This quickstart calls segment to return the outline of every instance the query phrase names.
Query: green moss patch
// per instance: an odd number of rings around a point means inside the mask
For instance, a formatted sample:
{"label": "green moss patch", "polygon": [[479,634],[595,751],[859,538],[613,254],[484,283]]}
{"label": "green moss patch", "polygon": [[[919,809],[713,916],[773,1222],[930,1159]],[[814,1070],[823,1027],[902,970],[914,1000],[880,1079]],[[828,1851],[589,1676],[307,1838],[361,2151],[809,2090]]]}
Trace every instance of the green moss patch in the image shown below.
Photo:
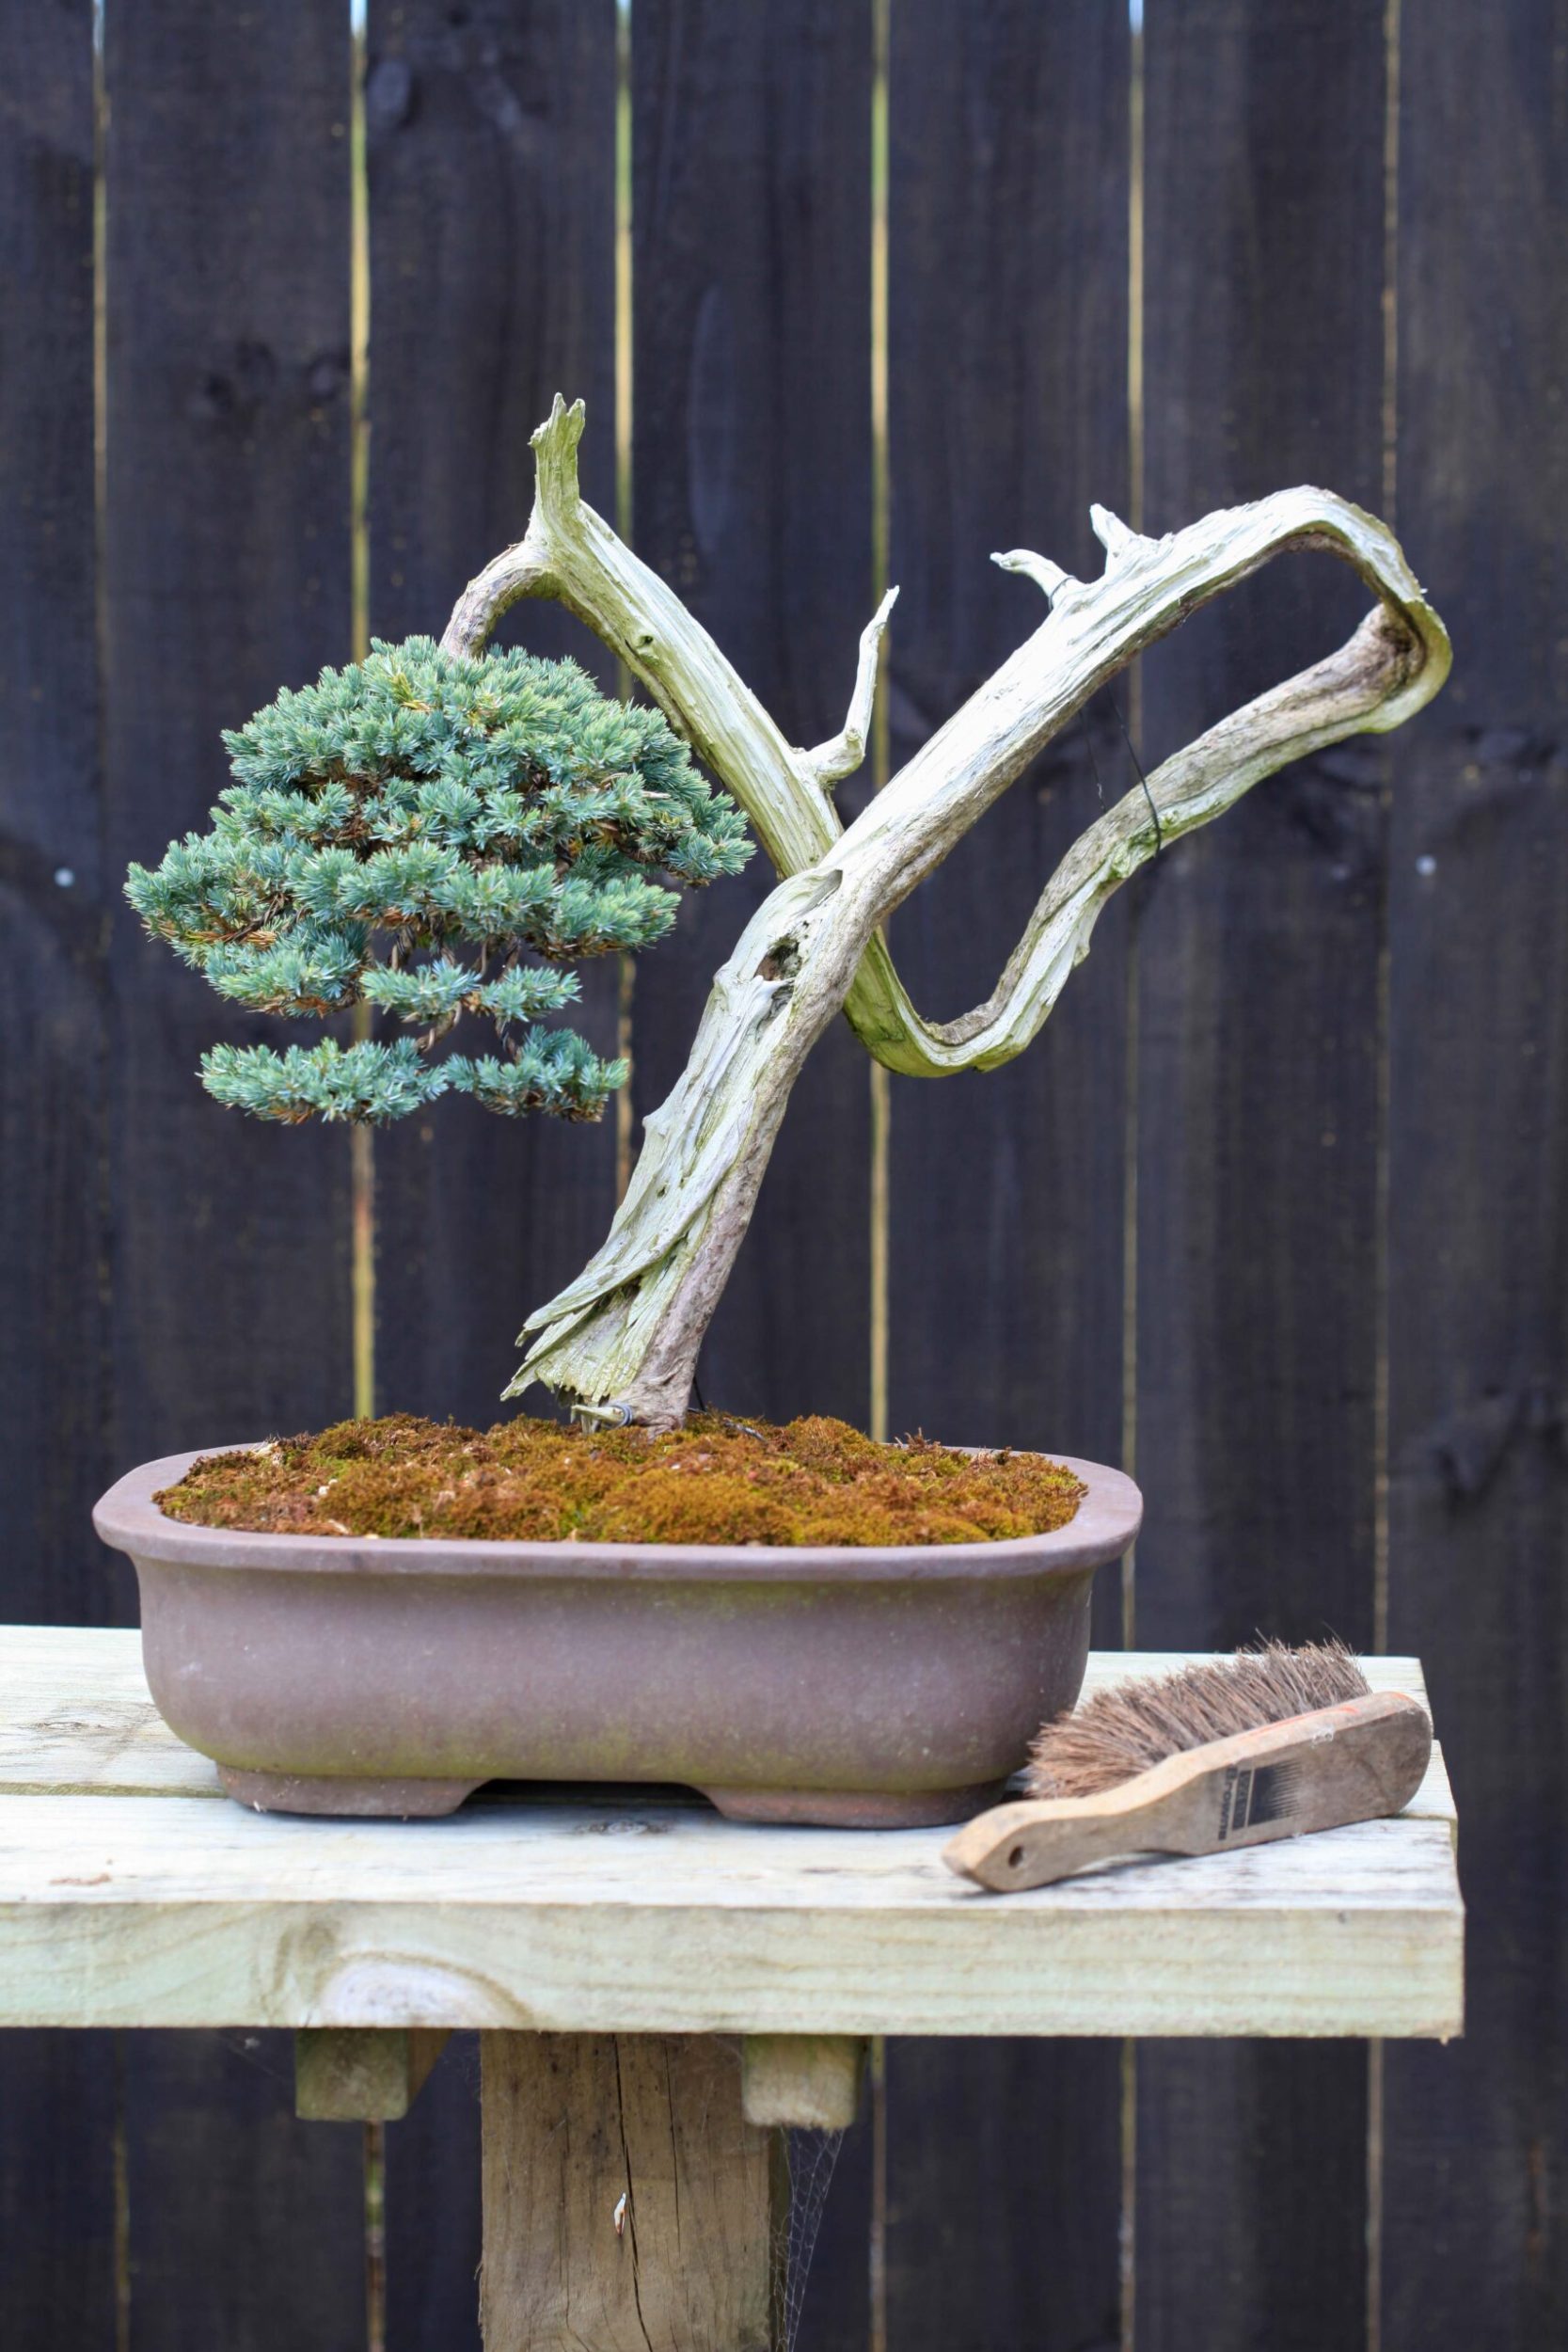
{"label": "green moss patch", "polygon": [[206,1456],[155,1499],[167,1517],[200,1525],[307,1534],[638,1543],[886,1546],[1000,1540],[1046,1532],[1070,1521],[1085,1489],[1066,1467],[1029,1453],[960,1454],[916,1436],[897,1445],[879,1444],[834,1419],[812,1416],[779,1427],[705,1412],[675,1433],[652,1438],[635,1429],[590,1432],[520,1415],[483,1433],[405,1415],[354,1421],[249,1451]]}

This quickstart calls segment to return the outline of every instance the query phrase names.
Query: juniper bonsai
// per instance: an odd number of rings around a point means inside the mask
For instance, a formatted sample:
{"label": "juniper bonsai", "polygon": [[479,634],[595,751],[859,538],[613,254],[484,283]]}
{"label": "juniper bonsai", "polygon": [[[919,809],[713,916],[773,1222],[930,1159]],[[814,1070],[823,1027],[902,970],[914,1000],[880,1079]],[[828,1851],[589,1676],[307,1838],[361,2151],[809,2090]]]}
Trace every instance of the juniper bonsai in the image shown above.
{"label": "juniper bonsai", "polygon": [[[1285,491],[1154,541],[1091,509],[1107,564],[1090,582],[1025,549],[993,559],[1045,592],[1048,617],[846,829],[830,793],[863,758],[889,596],[864,631],[847,725],[816,749],[792,748],[699,623],[579,497],[576,456],[584,413],[560,402],[534,436],[537,495],[527,534],[467,585],[437,652],[422,640],[321,682],[321,707],[287,695],[230,741],[238,779],[209,836],[176,849],[154,876],[134,871],[130,893],[150,925],[240,1002],[309,1013],[361,998],[428,1028],[419,1046],[319,1047],[301,1059],[216,1048],[204,1068],[212,1091],[270,1116],[387,1117],[455,1085],[499,1107],[594,1115],[623,1074],[565,1032],[530,1028],[508,1062],[427,1061],[428,1044],[464,1009],[509,1022],[558,1008],[559,961],[657,936],[673,908],[643,869],[699,883],[741,863],[744,811],[781,877],[717,975],[685,1072],[656,1113],[607,1241],[580,1276],[528,1319],[513,1395],[540,1380],[589,1416],[669,1429],[684,1419],[700,1345],[746,1229],[789,1093],[811,1047],[841,1009],[872,1056],[892,1070],[923,1077],[998,1066],[1025,1048],[1050,1013],[1108,898],[1162,848],[1219,815],[1267,774],[1357,732],[1392,730],[1433,697],[1449,667],[1448,637],[1386,527],[1348,502],[1312,487]],[[879,926],[1100,686],[1190,612],[1289,548],[1323,548],[1353,565],[1378,600],[1344,647],[1212,726],[1090,825],[1056,867],[990,998],[952,1023],[923,1021],[895,973]],[[558,599],[630,667],[665,716],[600,704],[578,674],[483,650],[498,617],[523,596]],[[515,680],[531,716],[491,720]],[[725,790],[710,795],[686,759],[689,744]],[[477,967],[451,965],[452,942],[480,946]]]}
{"label": "juniper bonsai", "polygon": [[[392,1041],[325,1040],[309,1048],[215,1045],[202,1060],[203,1084],[218,1101],[265,1119],[387,1121],[455,1089],[509,1116],[537,1109],[570,1120],[594,1120],[627,1073],[569,1028],[540,1025],[578,999],[577,960],[649,946],[671,929],[678,899],[655,875],[689,886],[737,871],[752,851],[737,807],[707,786],[660,713],[604,697],[579,667],[515,651],[467,657],[417,637],[288,691],[225,739],[235,782],[220,795],[210,832],[172,845],[157,869],[131,866],[126,893],[147,927],[231,1001],[253,1011],[319,1019],[364,1003],[420,1034]],[[432,1054],[466,1014],[493,1024],[500,1054]]]}

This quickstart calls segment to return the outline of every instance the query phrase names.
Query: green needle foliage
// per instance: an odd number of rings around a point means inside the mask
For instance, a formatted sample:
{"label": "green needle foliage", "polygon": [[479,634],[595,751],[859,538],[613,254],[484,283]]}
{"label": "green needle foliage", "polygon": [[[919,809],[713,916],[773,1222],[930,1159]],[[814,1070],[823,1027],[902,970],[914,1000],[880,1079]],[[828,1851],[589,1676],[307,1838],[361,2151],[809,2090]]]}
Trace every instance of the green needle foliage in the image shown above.
{"label": "green needle foliage", "polygon": [[[202,1058],[203,1084],[217,1100],[268,1120],[382,1121],[419,1109],[447,1090],[466,1091],[492,1110],[594,1120],[626,1074],[625,1062],[603,1060],[571,1029],[538,1025],[578,996],[573,961],[652,945],[673,926],[678,889],[737,872],[752,850],[735,803],[707,786],[659,712],[604,698],[578,666],[509,651],[464,660],[417,637],[285,692],[225,741],[235,780],[212,812],[212,831],[173,844],[157,868],[130,867],[126,894],[145,924],[227,998],[248,1010],[319,1019],[364,1003],[419,1036],[289,1048],[216,1046]],[[493,1024],[499,1052],[477,1057],[431,1052],[466,1014]]]}

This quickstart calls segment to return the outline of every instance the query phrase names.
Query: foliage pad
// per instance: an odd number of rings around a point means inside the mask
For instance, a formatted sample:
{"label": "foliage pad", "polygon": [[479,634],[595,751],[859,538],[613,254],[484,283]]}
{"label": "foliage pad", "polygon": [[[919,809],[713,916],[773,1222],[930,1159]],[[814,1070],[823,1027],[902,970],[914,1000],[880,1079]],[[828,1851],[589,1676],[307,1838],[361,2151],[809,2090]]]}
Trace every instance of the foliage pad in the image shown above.
{"label": "foliage pad", "polygon": [[[578,998],[577,960],[651,946],[673,924],[678,888],[738,871],[752,851],[738,808],[704,781],[660,713],[602,697],[581,668],[510,650],[465,660],[416,637],[288,691],[225,739],[235,781],[214,808],[212,832],[173,844],[157,869],[131,866],[126,894],[148,928],[232,1002],[254,1012],[325,1018],[362,1003],[420,1033],[415,1038],[289,1048],[217,1046],[202,1058],[203,1084],[217,1100],[270,1120],[388,1120],[457,1089],[507,1115],[540,1109],[572,1120],[594,1119],[626,1073],[625,1062],[602,1060],[575,1031],[538,1025]],[[431,1050],[466,1015],[493,1023],[501,1053],[430,1059]]]}

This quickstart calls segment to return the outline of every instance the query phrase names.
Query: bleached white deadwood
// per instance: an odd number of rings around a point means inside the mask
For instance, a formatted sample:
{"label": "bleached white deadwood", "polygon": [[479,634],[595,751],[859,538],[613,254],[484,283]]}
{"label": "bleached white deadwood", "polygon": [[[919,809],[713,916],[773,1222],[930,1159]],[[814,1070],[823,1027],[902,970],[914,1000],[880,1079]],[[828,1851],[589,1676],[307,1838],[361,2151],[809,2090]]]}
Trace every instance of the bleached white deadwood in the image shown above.
{"label": "bleached white deadwood", "polygon": [[856,679],[845,729],[803,756],[817,783],[825,789],[855,771],[863,762],[868,742],[881,643],[898,591],[890,587],[861,637]]}
{"label": "bleached white deadwood", "polygon": [[[1099,580],[1076,580],[1044,557],[1019,550],[996,560],[1036,580],[1052,601],[1046,620],[844,830],[821,785],[863,745],[885,604],[863,636],[855,694],[845,734],[816,753],[794,750],[705,632],[578,496],[576,459],[583,411],[560,403],[535,436],[538,490],[528,533],[466,590],[443,641],[451,651],[477,650],[502,610],[525,594],[558,597],[623,658],[746,811],[783,878],[716,978],[686,1071],[646,1126],[643,1149],[607,1242],[580,1277],[528,1320],[529,1356],[508,1394],[535,1380],[618,1416],[666,1428],[683,1418],[699,1346],[746,1229],[789,1092],[810,1049],[841,1008],[876,1057],[897,1071],[930,1076],[1006,1062],[1034,1038],[1087,946],[1101,907],[1158,849],[1213,818],[1276,768],[1356,733],[1395,728],[1435,693],[1449,668],[1449,640],[1388,531],[1371,516],[1327,492],[1305,486],[1214,515],[1156,541],[1134,533],[1101,508],[1090,510],[1108,560]],[[899,983],[879,928],[1094,691],[1189,613],[1288,548],[1321,548],[1351,564],[1379,600],[1343,648],[1223,720],[1093,823],[1056,867],[990,998],[953,1023],[922,1021]]]}

